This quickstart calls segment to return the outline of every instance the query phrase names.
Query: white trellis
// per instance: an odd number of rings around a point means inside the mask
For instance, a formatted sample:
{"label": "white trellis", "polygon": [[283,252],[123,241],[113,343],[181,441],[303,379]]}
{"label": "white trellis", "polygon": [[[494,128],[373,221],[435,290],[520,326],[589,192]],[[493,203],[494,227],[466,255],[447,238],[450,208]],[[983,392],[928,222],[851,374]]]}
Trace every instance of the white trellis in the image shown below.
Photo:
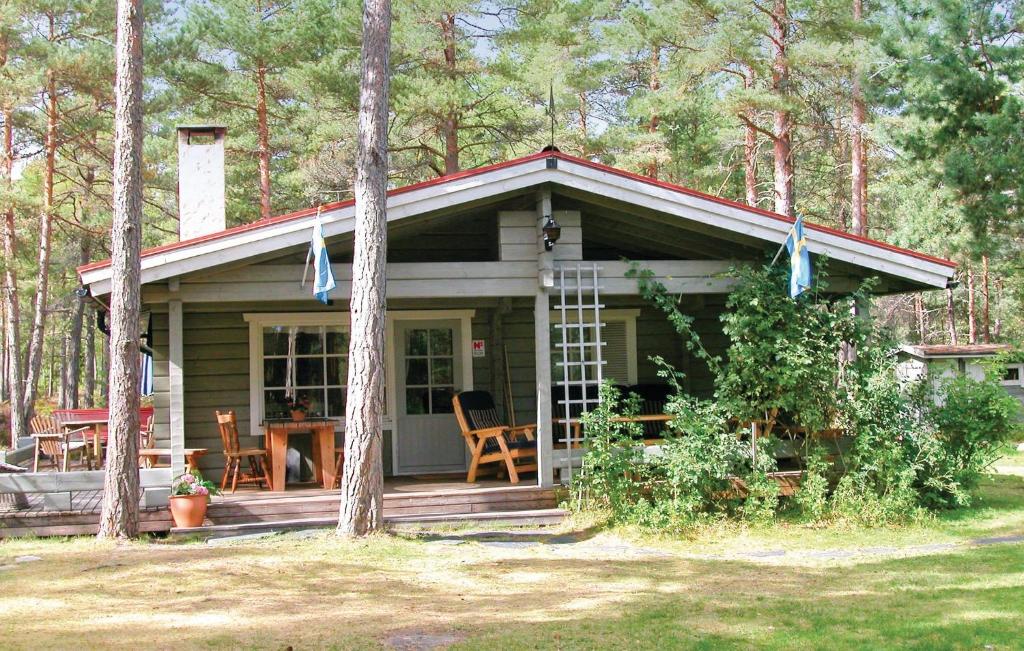
{"label": "white trellis", "polygon": [[600,300],[599,268],[595,263],[563,263],[556,269],[559,301],[555,307],[560,319],[554,326],[558,332],[554,345],[556,356],[555,364],[562,372],[556,374],[555,385],[561,388],[561,397],[558,402],[558,430],[562,435],[558,442],[566,445],[567,477],[572,477],[572,448],[582,441],[575,440],[573,421],[599,403],[599,390],[603,377],[602,347],[603,347],[601,311],[604,307]]}

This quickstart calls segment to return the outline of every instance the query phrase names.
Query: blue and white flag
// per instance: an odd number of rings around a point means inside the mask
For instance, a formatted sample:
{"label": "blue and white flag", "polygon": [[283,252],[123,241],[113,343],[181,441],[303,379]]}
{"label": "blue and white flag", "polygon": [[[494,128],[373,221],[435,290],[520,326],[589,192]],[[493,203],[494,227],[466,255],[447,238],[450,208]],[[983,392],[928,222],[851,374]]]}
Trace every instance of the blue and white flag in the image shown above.
{"label": "blue and white flag", "polygon": [[795,298],[811,287],[811,281],[812,272],[809,252],[806,246],[806,240],[803,227],[802,218],[798,216],[787,237],[785,244],[790,256],[791,271],[790,286],[790,298]]}
{"label": "blue and white flag", "polygon": [[149,355],[145,353],[140,353],[140,395],[144,396],[148,396],[152,395],[154,391],[153,386],[153,358]]}
{"label": "blue and white flag", "polygon": [[313,230],[310,252],[314,265],[314,278],[312,291],[315,298],[324,304],[328,303],[328,293],[335,288],[336,284],[324,238],[319,208]]}

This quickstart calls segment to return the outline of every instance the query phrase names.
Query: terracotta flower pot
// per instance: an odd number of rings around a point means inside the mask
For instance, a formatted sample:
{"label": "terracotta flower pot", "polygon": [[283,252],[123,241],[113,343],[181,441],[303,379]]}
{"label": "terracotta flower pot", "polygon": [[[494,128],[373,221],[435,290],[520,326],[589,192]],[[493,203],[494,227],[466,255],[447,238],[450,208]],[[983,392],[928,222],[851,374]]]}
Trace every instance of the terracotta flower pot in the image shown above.
{"label": "terracotta flower pot", "polygon": [[299,410],[291,410],[291,416],[292,420],[297,422],[305,420],[306,416],[306,412]]}
{"label": "terracotta flower pot", "polygon": [[170,496],[170,509],[176,528],[191,528],[203,526],[208,504],[208,497],[204,495]]}

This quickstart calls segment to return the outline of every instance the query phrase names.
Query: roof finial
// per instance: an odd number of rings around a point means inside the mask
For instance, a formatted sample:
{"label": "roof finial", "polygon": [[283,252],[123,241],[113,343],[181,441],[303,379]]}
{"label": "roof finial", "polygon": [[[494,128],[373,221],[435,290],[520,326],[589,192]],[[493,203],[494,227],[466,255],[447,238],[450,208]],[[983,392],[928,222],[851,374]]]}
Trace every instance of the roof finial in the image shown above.
{"label": "roof finial", "polygon": [[555,136],[555,118],[556,120],[555,105],[553,91],[553,79],[551,79],[549,87],[549,98],[548,113],[550,124],[550,141],[549,145],[543,148],[542,151],[549,152],[560,152],[559,148],[554,144]]}

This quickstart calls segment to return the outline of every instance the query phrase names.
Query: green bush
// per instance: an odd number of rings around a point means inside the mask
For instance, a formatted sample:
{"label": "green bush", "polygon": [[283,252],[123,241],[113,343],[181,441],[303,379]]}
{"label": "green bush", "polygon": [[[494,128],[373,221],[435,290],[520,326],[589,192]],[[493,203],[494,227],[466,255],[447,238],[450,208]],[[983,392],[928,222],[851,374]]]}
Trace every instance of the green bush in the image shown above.
{"label": "green bush", "polygon": [[[865,300],[865,288],[843,301],[817,294],[789,300],[784,269],[770,268],[733,270],[739,281],[721,319],[730,342],[723,357],[708,354],[693,328],[693,319],[680,311],[676,299],[644,271],[634,270],[643,296],[665,311],[687,348],[706,362],[715,379],[714,399],[702,400],[683,392],[678,381],[682,376],[663,364],[662,374],[675,383],[676,393],[667,406],[671,431],[656,455],[639,445],[640,425],[615,422],[615,416],[637,414],[635,399],[619,395],[612,386],[602,387],[602,406],[583,417],[588,446],[574,492],[579,505],[607,508],[615,520],[672,531],[724,517],[761,523],[773,520],[783,502],[774,478],[773,427],[780,421],[812,432],[827,428],[845,430],[847,443],[829,451],[808,442],[802,485],[792,501],[796,514],[806,522],[845,520],[870,525],[913,520],[928,510],[966,505],[984,470],[998,457],[1002,443],[1019,434],[1019,403],[1000,386],[1002,371],[996,363],[983,381],[960,377],[935,387],[926,382],[903,387],[895,374],[895,346],[850,307]],[[766,423],[755,462],[739,428],[754,419]]]}

